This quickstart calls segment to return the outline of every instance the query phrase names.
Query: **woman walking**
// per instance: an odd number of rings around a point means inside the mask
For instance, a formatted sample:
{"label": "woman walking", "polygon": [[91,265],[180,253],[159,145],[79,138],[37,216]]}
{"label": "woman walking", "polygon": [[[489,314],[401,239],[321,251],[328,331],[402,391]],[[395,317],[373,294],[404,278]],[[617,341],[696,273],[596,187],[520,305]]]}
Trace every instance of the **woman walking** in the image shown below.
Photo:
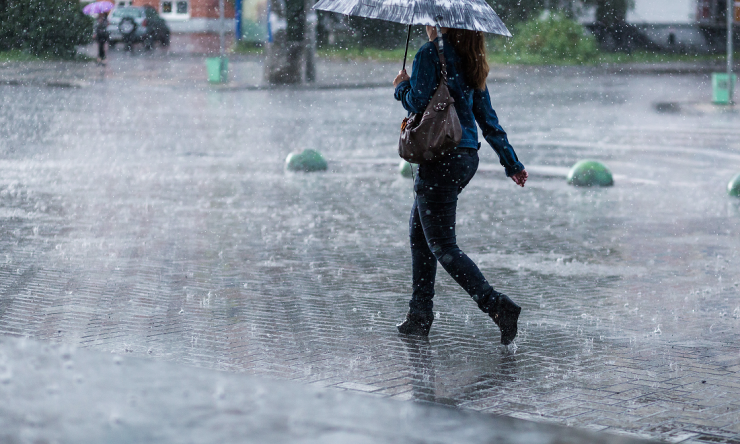
{"label": "woman walking", "polygon": [[97,18],[97,22],[95,28],[95,39],[98,44],[98,52],[97,63],[103,65],[107,64],[105,61],[106,57],[105,45],[109,38],[109,34],[107,30],[109,23],[107,19],[107,11],[99,14]]}
{"label": "woman walking", "polygon": [[496,152],[507,176],[523,187],[529,175],[519,161],[492,107],[486,83],[489,68],[485,56],[485,41],[481,32],[441,28],[442,36],[438,36],[435,27],[426,26],[429,41],[419,51],[414,59],[411,78],[403,69],[394,80],[395,96],[410,113],[423,113],[441,79],[441,63],[438,53],[437,38],[443,38],[443,53],[447,67],[448,87],[453,98],[463,132],[460,144],[437,161],[420,165],[414,186],[416,197],[412,207],[409,227],[412,258],[412,296],[405,320],[396,327],[401,334],[428,336],[434,317],[432,309],[437,261],[473,299],[481,310],[492,318],[501,331],[501,343],[508,346],[517,335],[517,322],[521,308],[505,295],[494,290],[471,259],[462,252],[456,243],[455,222],[458,195],[474,176],[478,166],[478,134],[476,123],[480,126],[484,137]]}

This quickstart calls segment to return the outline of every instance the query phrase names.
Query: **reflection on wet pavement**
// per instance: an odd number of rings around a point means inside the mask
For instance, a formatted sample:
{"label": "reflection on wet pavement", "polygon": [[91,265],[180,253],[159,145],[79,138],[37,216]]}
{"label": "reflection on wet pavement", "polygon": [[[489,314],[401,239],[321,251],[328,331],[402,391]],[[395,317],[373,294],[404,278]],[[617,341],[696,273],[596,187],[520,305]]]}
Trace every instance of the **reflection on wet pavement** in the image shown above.
{"label": "reflection on wet pavement", "polygon": [[[410,181],[398,176],[395,145],[402,112],[387,89],[234,91],[154,85],[147,78],[105,77],[78,89],[3,86],[0,113],[0,332],[238,372],[245,372],[408,399],[424,400],[525,418],[671,439],[737,440],[740,433],[740,386],[738,233],[740,203],[725,196],[724,186],[740,166],[738,117],[733,113],[659,114],[652,103],[708,99],[708,80],[702,76],[615,76],[586,71],[516,72],[511,82],[491,85],[493,102],[525,166],[565,169],[584,157],[602,160],[616,173],[616,186],[609,189],[576,189],[556,175],[534,175],[523,190],[506,179],[490,147],[482,150],[480,172],[460,197],[459,242],[497,288],[524,306],[516,353],[501,351],[496,327],[447,276],[440,276],[435,304],[436,319],[428,342],[399,339],[393,326],[403,316],[411,286],[406,223],[412,197]],[[329,172],[317,174],[286,173],[282,164],[289,151],[316,148],[329,160]]]}

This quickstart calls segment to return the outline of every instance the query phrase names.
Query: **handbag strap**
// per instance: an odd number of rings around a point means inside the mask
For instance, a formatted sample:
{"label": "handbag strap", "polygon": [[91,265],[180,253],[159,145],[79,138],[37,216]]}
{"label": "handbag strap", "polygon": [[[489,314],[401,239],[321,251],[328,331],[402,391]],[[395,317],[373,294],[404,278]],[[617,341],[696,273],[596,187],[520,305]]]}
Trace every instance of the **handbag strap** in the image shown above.
{"label": "handbag strap", "polygon": [[447,80],[447,66],[445,57],[443,51],[444,46],[442,34],[439,34],[439,38],[437,42],[434,43],[437,49],[441,65],[441,73],[442,79],[446,84]]}

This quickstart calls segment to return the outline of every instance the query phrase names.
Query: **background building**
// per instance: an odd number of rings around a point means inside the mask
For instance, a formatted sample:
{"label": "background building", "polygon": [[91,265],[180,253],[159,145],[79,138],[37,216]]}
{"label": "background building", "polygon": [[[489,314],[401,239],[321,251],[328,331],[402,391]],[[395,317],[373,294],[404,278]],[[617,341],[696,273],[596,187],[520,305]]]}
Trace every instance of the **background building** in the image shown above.
{"label": "background building", "polygon": [[693,24],[696,20],[696,0],[636,0],[634,8],[629,10],[627,14],[627,22],[635,24]]}
{"label": "background building", "polygon": [[[125,6],[129,5],[138,6],[149,5],[156,9],[167,22],[173,32],[185,32],[198,33],[219,31],[219,0],[117,0],[116,6]],[[232,0],[225,0],[226,32],[234,32],[234,4]]]}
{"label": "background building", "polygon": [[666,49],[678,52],[707,52],[713,49],[712,43],[697,25],[697,0],[636,0],[634,8],[627,12],[627,22],[634,25],[639,29],[655,44]]}
{"label": "background building", "polygon": [[[727,6],[727,0],[634,0],[632,7],[627,10],[626,22],[629,26],[625,33],[629,45],[634,49],[644,48],[676,52],[697,53],[725,50],[726,26],[725,13]],[[579,9],[584,12],[579,20],[591,29],[598,29],[595,17],[595,6]],[[605,47],[616,46],[607,41]],[[740,1],[735,3],[740,7]]]}

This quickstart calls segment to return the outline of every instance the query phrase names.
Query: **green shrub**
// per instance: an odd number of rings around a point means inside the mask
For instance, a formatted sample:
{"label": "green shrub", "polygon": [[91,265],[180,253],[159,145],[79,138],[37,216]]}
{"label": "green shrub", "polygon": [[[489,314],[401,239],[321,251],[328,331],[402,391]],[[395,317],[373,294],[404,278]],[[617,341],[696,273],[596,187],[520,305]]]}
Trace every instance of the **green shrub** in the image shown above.
{"label": "green shrub", "polygon": [[79,0],[4,0],[0,12],[0,48],[5,50],[18,49],[36,55],[49,55],[59,57],[74,57],[77,46],[89,43],[92,39],[93,19],[83,14]]}
{"label": "green shrub", "polygon": [[587,36],[584,27],[579,23],[560,14],[549,14],[549,15],[523,23],[515,28],[515,34],[509,50],[514,52],[518,56],[524,59],[541,62],[551,62],[562,61],[582,63],[594,60],[598,54],[597,42],[593,36]]}

